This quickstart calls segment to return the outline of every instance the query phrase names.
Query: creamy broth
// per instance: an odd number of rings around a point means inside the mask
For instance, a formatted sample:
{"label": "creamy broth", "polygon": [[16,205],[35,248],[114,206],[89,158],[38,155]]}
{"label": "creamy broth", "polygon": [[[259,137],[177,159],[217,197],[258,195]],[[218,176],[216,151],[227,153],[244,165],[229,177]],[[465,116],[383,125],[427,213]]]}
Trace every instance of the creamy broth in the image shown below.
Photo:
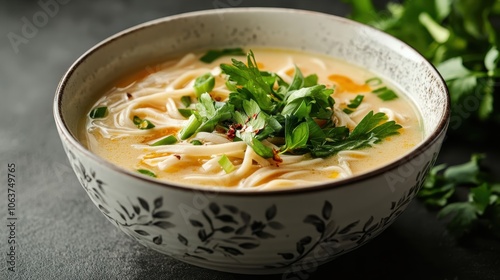
{"label": "creamy broth", "polygon": [[[402,127],[397,135],[392,135],[380,142],[359,150],[343,151],[327,158],[312,158],[309,154],[297,155],[280,154],[280,161],[263,158],[251,151],[243,141],[233,142],[226,137],[227,133],[199,133],[172,145],[151,146],[151,144],[168,135],[178,136],[179,132],[189,119],[181,115],[177,109],[186,107],[181,101],[182,96],[191,96],[191,110],[197,101],[193,85],[196,78],[208,72],[215,76],[215,87],[209,94],[216,102],[226,102],[230,91],[226,87],[227,76],[221,74],[220,63],[231,64],[231,57],[246,63],[246,56],[223,56],[210,63],[205,63],[199,60],[203,53],[191,53],[177,59],[152,67],[148,67],[120,81],[99,99],[92,108],[107,107],[108,111],[104,118],[91,118],[87,114],[83,121],[81,138],[90,151],[117,165],[133,171],[146,170],[161,180],[203,187],[265,190],[301,187],[345,178],[370,171],[404,156],[424,138],[419,113],[404,94],[382,77],[374,79],[377,75],[361,68],[327,56],[295,51],[258,48],[252,48],[259,70],[275,73],[287,83],[291,82],[295,73],[295,64],[302,72],[304,77],[315,73],[318,77],[317,83],[335,90],[332,95],[335,101],[333,120],[337,126],[345,126],[352,130],[369,111],[384,113]],[[398,98],[386,102],[371,91],[385,87],[391,89],[397,94]],[[343,112],[357,95],[363,95],[362,103],[349,114]],[[140,124],[134,122],[134,116],[151,122],[156,127],[149,129],[139,129]],[[224,154],[234,167],[230,172],[224,170],[219,162]],[[202,139],[203,145],[199,146],[191,144],[192,139]],[[264,141],[271,148],[275,144]],[[218,145],[220,149],[211,149]]]}

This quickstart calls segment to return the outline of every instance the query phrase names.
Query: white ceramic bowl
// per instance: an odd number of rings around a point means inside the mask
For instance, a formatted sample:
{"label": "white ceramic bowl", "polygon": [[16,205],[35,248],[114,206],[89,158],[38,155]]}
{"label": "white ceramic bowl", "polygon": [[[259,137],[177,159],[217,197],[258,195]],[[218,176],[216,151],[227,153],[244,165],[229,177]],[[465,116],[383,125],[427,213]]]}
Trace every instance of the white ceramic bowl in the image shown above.
{"label": "white ceramic bowl", "polygon": [[[80,57],[69,69],[60,82],[55,96],[54,113],[57,129],[70,162],[81,184],[93,202],[110,222],[145,246],[191,264],[217,270],[249,274],[270,274],[291,272],[320,265],[361,246],[382,232],[400,215],[414,198],[438,155],[449,122],[449,100],[446,86],[436,69],[411,47],[394,38],[374,29],[340,17],[315,12],[274,8],[236,8],[188,13],[159,19],[128,29],[101,42]],[[411,153],[397,161],[360,176],[308,188],[260,192],[244,191],[203,191],[189,186],[165,183],[120,168],[91,153],[76,138],[79,121],[108,84],[134,69],[140,69],[189,50],[247,45],[245,44],[291,48],[322,53],[363,66],[383,77],[390,77],[394,83],[408,93],[422,115],[425,138]]]}

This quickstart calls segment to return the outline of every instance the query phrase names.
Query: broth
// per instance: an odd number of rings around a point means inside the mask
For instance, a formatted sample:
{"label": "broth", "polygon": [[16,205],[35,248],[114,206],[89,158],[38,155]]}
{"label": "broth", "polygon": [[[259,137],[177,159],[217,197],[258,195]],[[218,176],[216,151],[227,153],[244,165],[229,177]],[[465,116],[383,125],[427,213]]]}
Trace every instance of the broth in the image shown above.
{"label": "broth", "polygon": [[[310,78],[315,85],[313,74],[317,74],[317,83],[333,90],[332,96],[335,101],[331,121],[337,127],[347,127],[351,132],[370,111],[381,112],[401,126],[397,134],[386,137],[380,142],[369,142],[369,147],[340,151],[326,157],[313,156],[303,148],[283,152],[283,143],[290,145],[286,137],[270,137],[258,140],[273,151],[273,157],[267,158],[259,154],[259,145],[251,147],[244,141],[234,141],[230,128],[243,137],[252,123],[248,120],[242,125],[225,126],[223,121],[214,126],[215,133],[200,131],[184,139],[179,139],[184,127],[190,123],[188,114],[200,109],[194,87],[195,79],[210,72],[215,82],[213,89],[209,91],[217,109],[227,102],[230,90],[225,86],[229,75],[221,70],[220,63],[231,64],[231,58],[246,62],[245,55],[223,56],[210,63],[199,61],[204,52],[190,53],[176,59],[143,69],[117,83],[96,102],[92,108],[104,107],[108,109],[105,116],[93,118],[86,115],[83,121],[81,138],[90,151],[121,167],[153,176],[160,180],[210,188],[227,188],[263,190],[302,187],[350,177],[378,168],[406,155],[423,139],[420,115],[406,95],[388,81],[360,67],[327,56],[298,51],[264,48],[252,48],[258,70],[276,74],[283,81],[274,80],[273,91],[279,92],[279,84],[291,86],[296,73],[295,66],[299,68],[306,80]],[[322,127],[329,119],[314,118],[315,123]],[[397,94],[397,98],[383,101],[383,95]],[[170,140],[177,143],[158,145],[159,140]],[[356,96],[363,96],[361,102],[355,102]],[[233,83],[233,91],[242,89]],[[186,96],[190,96],[191,104],[186,103]],[[315,106],[305,102],[303,106]],[[257,134],[264,133],[262,128]]]}

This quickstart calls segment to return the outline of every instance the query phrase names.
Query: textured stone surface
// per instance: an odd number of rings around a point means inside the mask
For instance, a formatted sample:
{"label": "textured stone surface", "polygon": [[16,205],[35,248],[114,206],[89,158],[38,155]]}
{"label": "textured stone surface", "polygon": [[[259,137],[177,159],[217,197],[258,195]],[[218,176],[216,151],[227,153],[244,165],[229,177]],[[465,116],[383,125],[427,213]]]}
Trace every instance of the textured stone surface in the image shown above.
{"label": "textured stone surface", "polygon": [[[0,279],[256,279],[254,276],[228,274],[194,267],[147,249],[128,237],[107,221],[89,199],[70,168],[56,132],[52,114],[52,101],[57,84],[64,72],[79,55],[106,37],[133,25],[160,17],[190,11],[236,5],[243,6],[268,6],[302,8],[340,15],[348,14],[348,6],[339,1],[241,1],[233,0],[201,1],[99,1],[67,0],[15,1],[1,0],[0,5],[0,245]],[[312,267],[294,279],[331,279],[349,276],[356,279],[500,279],[499,242],[486,237],[475,237],[467,244],[458,244],[447,233],[442,223],[435,218],[435,214],[415,201],[399,219],[385,232],[367,245],[333,262],[318,268]],[[7,220],[7,166],[10,162],[16,164],[16,273],[8,271],[7,256],[9,250]],[[438,161],[456,163],[468,160],[471,152],[495,151],[491,141],[465,146],[453,139],[447,139]],[[486,160],[500,174],[498,149]],[[284,279],[282,275],[259,277],[263,279]],[[48,11],[39,3],[52,3]]]}

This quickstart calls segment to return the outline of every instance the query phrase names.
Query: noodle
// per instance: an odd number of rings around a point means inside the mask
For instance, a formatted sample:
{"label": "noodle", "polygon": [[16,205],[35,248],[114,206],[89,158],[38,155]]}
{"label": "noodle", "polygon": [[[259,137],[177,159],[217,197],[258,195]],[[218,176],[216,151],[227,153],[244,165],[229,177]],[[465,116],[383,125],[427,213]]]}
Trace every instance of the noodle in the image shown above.
{"label": "noodle", "polygon": [[[334,93],[335,104],[332,121],[339,127],[345,126],[352,131],[369,111],[381,112],[404,127],[404,133],[381,145],[372,140],[370,149],[341,151],[328,158],[315,158],[308,154],[280,154],[279,158],[264,158],[258,154],[243,141],[233,141],[223,132],[199,132],[191,137],[169,145],[154,145],[154,143],[180,131],[189,123],[188,119],[180,110],[197,110],[197,94],[193,87],[197,78],[206,73],[211,73],[215,79],[215,85],[210,93],[216,102],[227,102],[231,92],[226,86],[226,80],[218,65],[222,62],[229,63],[230,57],[221,58],[209,65],[199,61],[200,53],[189,53],[178,59],[158,65],[144,78],[135,81],[126,86],[111,88],[94,106],[107,106],[108,114],[105,118],[95,119],[85,118],[84,134],[89,149],[109,160],[129,169],[147,168],[154,171],[159,179],[210,187],[264,190],[307,186],[345,178],[364,172],[395,159],[405,153],[422,138],[418,115],[410,102],[403,97],[398,100],[385,103],[369,92],[348,92]],[[341,73],[360,83],[374,75],[357,67],[330,58],[304,53],[262,49],[256,49],[256,56],[263,64],[263,70],[275,72],[284,82],[291,83],[296,64],[304,72],[317,74],[320,82],[334,89],[339,86],[326,78],[333,73]],[[358,93],[365,95],[364,101],[351,113],[344,109]],[[220,162],[226,156],[235,168],[229,173],[222,170]],[[282,139],[270,139],[261,142],[267,147],[277,150]],[[154,124],[154,128],[142,129],[134,122],[134,118]],[[181,99],[188,97],[195,102],[184,104]],[[194,140],[202,145],[194,145]]]}

